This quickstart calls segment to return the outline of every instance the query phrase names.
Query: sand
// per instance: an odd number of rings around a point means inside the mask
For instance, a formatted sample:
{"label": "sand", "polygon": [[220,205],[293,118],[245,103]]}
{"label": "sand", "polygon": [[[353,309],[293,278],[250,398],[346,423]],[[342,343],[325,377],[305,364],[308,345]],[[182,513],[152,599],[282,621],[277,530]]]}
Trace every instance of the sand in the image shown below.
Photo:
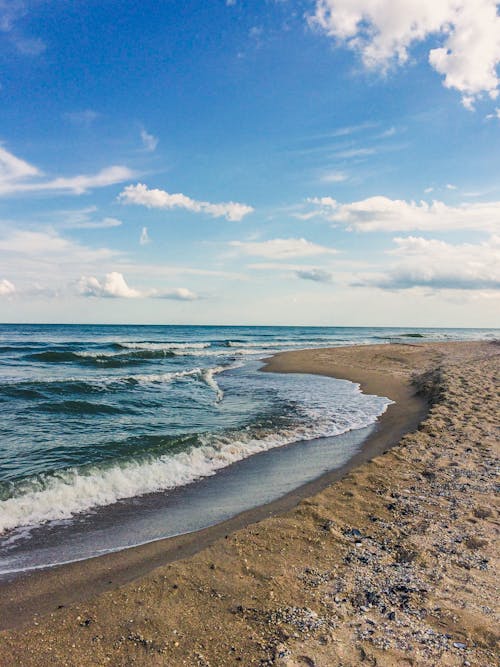
{"label": "sand", "polygon": [[[284,353],[272,358],[267,370],[320,373],[359,381],[365,390],[389,396],[397,401],[382,418],[380,428],[351,469],[326,478],[279,503],[177,542],[170,540],[69,567],[46,572],[1,587],[0,616],[1,624],[24,626],[0,633],[0,665],[172,665],[276,665],[281,667],[375,665],[498,665],[498,516],[497,489],[499,396],[497,380],[500,348],[491,342],[357,347]],[[413,396],[416,390],[424,394],[431,408],[417,430],[404,435],[395,447],[387,449],[423,415],[423,402]],[[297,504],[300,494],[317,492]],[[269,512],[275,516],[251,523]]]}

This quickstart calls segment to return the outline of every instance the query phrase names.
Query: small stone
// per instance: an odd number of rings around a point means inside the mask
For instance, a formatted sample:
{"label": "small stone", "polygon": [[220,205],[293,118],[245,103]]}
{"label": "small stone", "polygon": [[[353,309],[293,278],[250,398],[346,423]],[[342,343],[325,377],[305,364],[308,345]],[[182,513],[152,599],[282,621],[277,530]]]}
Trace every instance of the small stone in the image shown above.
{"label": "small stone", "polygon": [[465,643],[461,642],[453,642],[453,646],[458,649],[464,649],[467,647]]}

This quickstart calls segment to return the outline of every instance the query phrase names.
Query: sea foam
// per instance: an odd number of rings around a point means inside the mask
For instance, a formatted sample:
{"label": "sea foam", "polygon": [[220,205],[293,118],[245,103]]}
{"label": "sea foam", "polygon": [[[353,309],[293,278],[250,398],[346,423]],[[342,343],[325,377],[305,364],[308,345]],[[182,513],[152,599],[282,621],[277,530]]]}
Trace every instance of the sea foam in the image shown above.
{"label": "sea foam", "polygon": [[[0,533],[21,527],[34,526],[50,521],[57,521],[69,519],[79,513],[111,504],[124,499],[172,489],[214,474],[221,469],[257,453],[298,441],[337,435],[372,424],[388,406],[388,402],[371,411],[354,411],[335,421],[331,421],[328,415],[298,426],[278,430],[241,431],[200,436],[201,445],[173,455],[167,454],[144,459],[123,461],[110,464],[73,468],[50,475],[40,475],[22,484],[19,494],[0,502]],[[213,368],[205,373],[205,382],[210,383],[213,378]]]}

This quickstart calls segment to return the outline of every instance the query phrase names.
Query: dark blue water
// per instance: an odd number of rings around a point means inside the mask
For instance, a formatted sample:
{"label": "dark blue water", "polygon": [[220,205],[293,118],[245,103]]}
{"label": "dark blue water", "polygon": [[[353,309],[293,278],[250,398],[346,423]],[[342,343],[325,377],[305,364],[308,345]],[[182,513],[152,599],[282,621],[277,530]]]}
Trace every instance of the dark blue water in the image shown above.
{"label": "dark blue water", "polygon": [[[357,386],[345,381],[300,375],[260,374],[260,359],[278,350],[378,342],[495,338],[497,333],[491,330],[456,330],[352,328],[119,326],[0,325],[0,535],[0,549],[41,526],[66,525],[100,508],[181,488],[251,456],[290,443],[346,433],[372,425],[390,402],[386,398],[362,395]],[[339,466],[351,456],[360,442],[344,441],[335,460]]]}

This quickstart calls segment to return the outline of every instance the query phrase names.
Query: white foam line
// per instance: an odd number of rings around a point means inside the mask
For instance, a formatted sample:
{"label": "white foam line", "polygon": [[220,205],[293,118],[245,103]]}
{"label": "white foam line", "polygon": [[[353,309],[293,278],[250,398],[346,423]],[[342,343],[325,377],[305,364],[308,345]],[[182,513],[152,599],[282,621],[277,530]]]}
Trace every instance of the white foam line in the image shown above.
{"label": "white foam line", "polygon": [[165,342],[156,343],[140,342],[118,342],[116,344],[125,349],[138,350],[151,350],[153,351],[158,350],[160,351],[165,350],[165,351],[181,349],[201,349],[211,347],[211,342],[187,343]]}
{"label": "white foam line", "polygon": [[[96,507],[109,505],[123,499],[166,490],[185,485],[203,477],[211,476],[218,470],[260,452],[294,442],[336,435],[372,424],[388,406],[388,402],[370,414],[360,412],[339,423],[319,419],[310,423],[276,432],[269,432],[254,434],[242,432],[223,435],[206,435],[201,445],[174,455],[164,455],[140,461],[132,460],[110,466],[93,466],[84,470],[75,468],[60,472],[50,477],[39,477],[21,494],[0,502],[0,533],[23,526],[34,526],[49,521],[63,520]],[[211,382],[209,372],[206,382]]]}
{"label": "white foam line", "polygon": [[83,383],[95,386],[108,386],[114,384],[126,384],[132,382],[139,384],[162,383],[168,383],[184,377],[196,377],[213,389],[218,394],[222,392],[215,381],[213,376],[231,368],[231,366],[218,366],[213,368],[204,368],[198,367],[183,371],[169,372],[158,374],[141,374],[121,376],[115,376],[111,375],[103,377],[81,376],[60,377],[18,378],[7,378],[3,381],[8,384],[42,383]]}

